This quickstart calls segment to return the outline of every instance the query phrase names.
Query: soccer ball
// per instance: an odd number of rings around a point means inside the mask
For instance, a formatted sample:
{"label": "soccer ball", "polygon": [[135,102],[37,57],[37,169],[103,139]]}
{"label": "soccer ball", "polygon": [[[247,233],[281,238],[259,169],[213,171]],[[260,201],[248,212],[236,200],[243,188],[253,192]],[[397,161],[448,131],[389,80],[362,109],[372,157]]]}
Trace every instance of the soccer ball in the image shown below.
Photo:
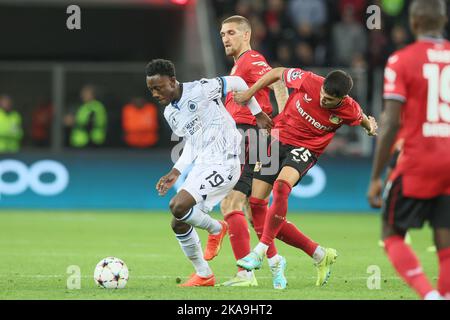
{"label": "soccer ball", "polygon": [[97,285],[103,288],[110,289],[121,289],[125,287],[128,280],[129,273],[126,265],[121,259],[114,257],[108,257],[103,259],[96,265],[94,273],[94,279]]}

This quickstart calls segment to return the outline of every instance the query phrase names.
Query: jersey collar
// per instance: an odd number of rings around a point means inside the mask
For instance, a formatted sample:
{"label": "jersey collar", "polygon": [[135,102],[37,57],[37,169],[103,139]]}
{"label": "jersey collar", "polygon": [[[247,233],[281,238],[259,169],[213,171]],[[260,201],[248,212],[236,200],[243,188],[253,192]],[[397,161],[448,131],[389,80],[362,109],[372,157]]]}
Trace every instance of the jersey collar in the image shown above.
{"label": "jersey collar", "polygon": [[181,83],[179,84],[181,92],[180,97],[179,99],[175,100],[174,100],[171,102],[172,106],[178,110],[180,110],[180,106],[179,108],[178,104],[182,97],[183,93],[183,83]]}
{"label": "jersey collar", "polygon": [[242,56],[248,52],[252,51],[250,50],[252,49],[249,49],[245,51],[239,55],[235,62],[237,62]]}

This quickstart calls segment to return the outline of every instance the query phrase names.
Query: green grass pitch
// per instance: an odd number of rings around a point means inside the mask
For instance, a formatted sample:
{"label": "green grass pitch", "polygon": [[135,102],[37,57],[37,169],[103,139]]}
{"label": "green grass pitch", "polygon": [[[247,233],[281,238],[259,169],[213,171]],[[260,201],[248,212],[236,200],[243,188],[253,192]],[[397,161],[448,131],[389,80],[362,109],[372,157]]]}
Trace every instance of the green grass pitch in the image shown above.
{"label": "green grass pitch", "polygon": [[[265,260],[262,269],[255,272],[260,286],[249,288],[229,288],[219,287],[197,288],[180,288],[176,286],[176,278],[181,277],[184,281],[193,271],[191,264],[184,256],[170,228],[171,215],[167,212],[135,212],[130,211],[100,212],[85,211],[81,212],[65,211],[56,212],[1,210],[0,217],[0,299],[143,299],[174,300],[197,299],[201,300],[294,299],[417,299],[415,294],[397,276],[378,244],[380,222],[379,215],[363,214],[289,213],[287,217],[321,245],[337,248],[339,255],[328,284],[323,287],[315,287],[315,270],[310,257],[296,249],[277,241],[279,252],[287,258],[288,264],[287,268],[288,288],[282,292],[272,289],[270,271]],[[121,290],[108,290],[97,287],[93,279],[93,270],[98,261],[107,256],[115,256],[124,260],[131,272],[126,289]],[[412,231],[412,243],[431,281],[436,284],[437,270],[436,254],[426,251],[431,244],[431,231]],[[236,269],[228,238],[226,238],[220,255],[210,263],[218,281],[223,282],[233,275]],[[67,281],[70,276],[66,269],[72,265],[80,266],[81,274],[81,289],[67,289]],[[381,273],[380,289],[368,289],[368,283],[377,283],[370,280],[369,266],[378,266]],[[206,232],[199,230],[203,246],[206,242]],[[252,231],[252,247],[257,243]]]}

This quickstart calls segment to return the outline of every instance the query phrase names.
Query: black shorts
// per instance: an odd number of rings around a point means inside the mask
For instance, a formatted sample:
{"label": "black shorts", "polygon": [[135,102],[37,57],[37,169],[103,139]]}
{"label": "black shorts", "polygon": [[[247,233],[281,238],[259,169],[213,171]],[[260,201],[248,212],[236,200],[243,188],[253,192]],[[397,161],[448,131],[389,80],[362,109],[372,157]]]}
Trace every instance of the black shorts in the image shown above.
{"label": "black shorts", "polygon": [[279,147],[278,166],[274,166],[270,173],[266,173],[264,169],[268,170],[272,165],[273,160],[266,164],[262,163],[261,170],[255,170],[254,178],[268,183],[273,185],[283,167],[288,166],[297,170],[300,174],[300,178],[295,185],[304,177],[310,168],[314,166],[317,161],[317,155],[315,154],[305,147],[299,147],[283,144],[277,140],[273,139],[268,151],[269,155],[275,156],[274,144],[278,144]]}
{"label": "black shorts", "polygon": [[386,186],[387,197],[386,197],[383,208],[383,220],[392,226],[405,231],[411,228],[422,228],[425,221],[428,221],[432,228],[450,228],[450,195],[443,195],[429,199],[422,199],[406,197],[403,195],[402,180],[401,176],[394,180],[392,184]]}
{"label": "black shorts", "polygon": [[239,191],[243,193],[248,197],[251,195],[253,175],[254,171],[255,165],[258,161],[259,149],[259,138],[258,140],[259,131],[257,126],[246,124],[237,124],[237,128],[243,130],[244,150],[241,150],[241,155],[244,155],[241,158],[241,174],[240,178],[234,187],[233,190]]}

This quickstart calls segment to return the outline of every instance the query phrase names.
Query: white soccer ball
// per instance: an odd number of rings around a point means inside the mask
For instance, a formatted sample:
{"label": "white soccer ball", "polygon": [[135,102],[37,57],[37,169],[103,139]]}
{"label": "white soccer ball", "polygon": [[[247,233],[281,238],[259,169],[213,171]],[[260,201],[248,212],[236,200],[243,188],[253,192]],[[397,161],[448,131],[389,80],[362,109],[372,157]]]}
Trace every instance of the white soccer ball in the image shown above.
{"label": "white soccer ball", "polygon": [[94,273],[94,280],[100,287],[108,289],[121,289],[125,287],[128,280],[129,274],[128,269],[126,265],[121,259],[114,257],[108,257],[103,259],[96,265]]}

